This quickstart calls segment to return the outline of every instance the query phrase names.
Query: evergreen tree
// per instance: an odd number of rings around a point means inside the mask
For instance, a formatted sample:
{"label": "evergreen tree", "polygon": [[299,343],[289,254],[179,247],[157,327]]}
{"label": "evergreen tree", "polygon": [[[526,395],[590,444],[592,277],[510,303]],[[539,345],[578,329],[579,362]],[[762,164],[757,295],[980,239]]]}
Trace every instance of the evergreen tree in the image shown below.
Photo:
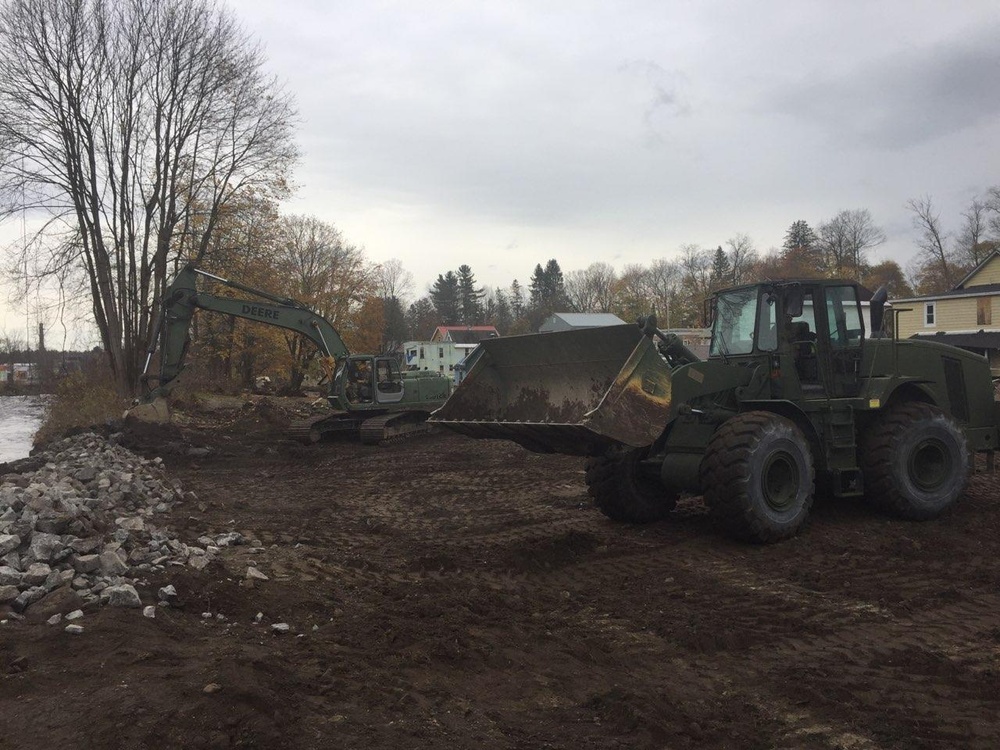
{"label": "evergreen tree", "polygon": [[463,264],[458,269],[457,277],[458,281],[459,302],[461,321],[467,325],[480,325],[483,320],[483,307],[482,302],[485,292],[483,288],[477,288],[474,274],[470,266]]}
{"label": "evergreen tree", "polygon": [[510,287],[509,298],[512,315],[515,320],[522,317],[525,312],[525,302],[523,290],[517,279],[514,279]]}
{"label": "evergreen tree", "polygon": [[732,280],[732,267],[728,256],[721,246],[718,246],[713,257],[710,280],[711,288],[714,290],[722,288],[731,284]]}
{"label": "evergreen tree", "polygon": [[406,320],[407,328],[413,338],[419,340],[429,340],[439,322],[438,314],[433,303],[429,297],[422,297],[410,305],[407,311]]}
{"label": "evergreen tree", "polygon": [[563,273],[556,259],[550,259],[544,268],[538,263],[530,281],[530,300],[533,307],[537,309],[546,309],[551,312],[558,308],[564,308],[568,306],[568,299],[566,294]]}
{"label": "evergreen tree", "polygon": [[508,294],[498,287],[488,299],[486,306],[485,321],[497,328],[501,335],[511,330],[514,322],[514,315]]}
{"label": "evergreen tree", "polygon": [[796,220],[786,232],[783,248],[787,251],[803,248],[808,251],[813,249],[817,242],[817,237],[815,233],[806,221],[802,220]]}
{"label": "evergreen tree", "polygon": [[456,325],[462,321],[461,298],[458,278],[452,270],[443,275],[439,274],[430,291],[430,297],[438,316],[439,325]]}

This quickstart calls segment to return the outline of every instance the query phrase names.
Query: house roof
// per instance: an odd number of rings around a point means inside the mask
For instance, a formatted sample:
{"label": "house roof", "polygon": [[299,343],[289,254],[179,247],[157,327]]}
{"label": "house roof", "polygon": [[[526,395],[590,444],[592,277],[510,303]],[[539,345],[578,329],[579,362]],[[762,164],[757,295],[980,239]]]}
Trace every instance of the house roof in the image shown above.
{"label": "house roof", "polygon": [[955,286],[955,290],[966,288],[965,286],[967,282],[995,258],[1000,256],[1000,250],[995,250],[981,262],[971,271]]}
{"label": "house roof", "polygon": [[932,301],[938,299],[966,297],[975,297],[993,294],[1000,294],[1000,283],[995,283],[991,284],[977,285],[963,288],[957,288],[948,291],[893,300],[894,303],[917,301]]}
{"label": "house roof", "polygon": [[431,341],[437,341],[450,340],[457,343],[473,343],[481,340],[499,335],[495,326],[487,325],[480,326],[438,326],[432,335]]}
{"label": "house roof", "polygon": [[962,348],[985,349],[1000,349],[1000,331],[989,331],[982,330],[972,333],[948,333],[940,332],[932,334],[914,334],[911,339],[929,340]]}

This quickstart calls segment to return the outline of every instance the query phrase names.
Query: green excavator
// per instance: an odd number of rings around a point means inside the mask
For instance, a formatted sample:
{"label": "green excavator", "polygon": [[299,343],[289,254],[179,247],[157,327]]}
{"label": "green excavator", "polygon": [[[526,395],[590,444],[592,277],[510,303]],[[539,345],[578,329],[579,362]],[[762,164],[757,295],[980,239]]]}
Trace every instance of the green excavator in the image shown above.
{"label": "green excavator", "polygon": [[[141,380],[147,391],[131,414],[144,419],[168,418],[166,396],[183,381],[191,321],[196,311],[201,310],[237,317],[297,332],[312,342],[323,356],[328,378],[328,398],[333,414],[293,423],[289,436],[304,442],[315,442],[330,434],[356,433],[365,444],[377,444],[389,439],[426,431],[430,428],[425,422],[430,413],[444,403],[451,391],[451,380],[443,375],[426,371],[402,372],[395,357],[382,355],[350,354],[339,334],[327,320],[299,301],[274,295],[207,272],[189,263],[179,271],[164,293],[159,317],[146,358]],[[250,295],[252,299],[221,296],[198,290],[197,283],[200,277]],[[158,345],[160,350],[159,374],[148,373]]]}

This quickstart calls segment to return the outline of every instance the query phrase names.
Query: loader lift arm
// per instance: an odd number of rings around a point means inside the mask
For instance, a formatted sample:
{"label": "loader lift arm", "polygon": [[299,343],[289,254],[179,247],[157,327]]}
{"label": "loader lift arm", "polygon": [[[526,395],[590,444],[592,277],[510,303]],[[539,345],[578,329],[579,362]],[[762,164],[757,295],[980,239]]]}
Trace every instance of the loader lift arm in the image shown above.
{"label": "loader lift arm", "polygon": [[[331,362],[331,374],[333,363],[349,356],[349,352],[338,333],[328,321],[299,301],[274,295],[207,272],[189,264],[180,270],[167,289],[162,300],[160,314],[147,353],[141,381],[148,390],[143,400],[148,402],[168,394],[177,383],[177,378],[184,368],[190,324],[195,311],[200,309],[246,319],[295,331],[309,339]],[[222,297],[197,290],[197,280],[201,275],[229,287],[259,298],[255,299]],[[158,343],[162,344],[159,375],[149,375],[148,369]],[[149,388],[150,381],[156,381],[156,388]]]}

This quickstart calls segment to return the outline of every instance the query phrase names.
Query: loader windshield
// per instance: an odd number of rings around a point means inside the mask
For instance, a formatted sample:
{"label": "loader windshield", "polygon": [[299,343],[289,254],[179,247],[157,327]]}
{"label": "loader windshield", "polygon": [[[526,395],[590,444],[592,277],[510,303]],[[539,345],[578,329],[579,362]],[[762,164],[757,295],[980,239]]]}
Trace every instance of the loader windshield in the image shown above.
{"label": "loader windshield", "polygon": [[755,324],[756,320],[758,288],[739,289],[720,294],[717,299],[710,351],[710,356],[725,356],[751,353],[753,349]]}

